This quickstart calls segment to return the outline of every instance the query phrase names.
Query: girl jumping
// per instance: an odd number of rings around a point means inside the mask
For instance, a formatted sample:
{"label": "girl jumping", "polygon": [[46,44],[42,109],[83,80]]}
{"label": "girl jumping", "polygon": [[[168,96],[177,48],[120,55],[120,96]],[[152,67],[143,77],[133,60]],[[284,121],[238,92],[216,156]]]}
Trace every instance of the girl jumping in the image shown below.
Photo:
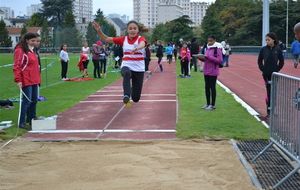
{"label": "girl jumping", "polygon": [[144,48],[146,44],[146,39],[138,34],[141,30],[137,22],[133,21],[128,22],[127,26],[127,30],[128,36],[113,37],[109,37],[104,34],[101,29],[100,25],[94,21],[93,26],[96,31],[101,39],[102,40],[108,43],[112,43],[117,44],[123,47],[123,53],[124,55],[122,60],[121,69],[121,73],[123,77],[123,92],[124,90],[123,102],[127,105],[130,101],[130,97],[134,102],[138,102],[140,99],[142,90],[144,74],[145,70],[144,53]]}

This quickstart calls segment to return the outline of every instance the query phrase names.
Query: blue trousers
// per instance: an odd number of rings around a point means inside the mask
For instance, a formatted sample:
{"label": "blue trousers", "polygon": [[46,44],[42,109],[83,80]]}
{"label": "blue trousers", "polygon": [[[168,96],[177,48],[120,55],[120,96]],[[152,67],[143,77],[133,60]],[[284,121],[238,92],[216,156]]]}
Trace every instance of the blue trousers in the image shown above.
{"label": "blue trousers", "polygon": [[[32,119],[36,117],[36,107],[38,96],[38,85],[30,85],[32,86],[27,86],[22,88],[23,93],[22,96],[21,111],[19,123],[19,127],[24,127],[26,123],[26,120],[30,122]],[[25,93],[26,97],[24,95]],[[27,115],[27,120],[26,118]]]}

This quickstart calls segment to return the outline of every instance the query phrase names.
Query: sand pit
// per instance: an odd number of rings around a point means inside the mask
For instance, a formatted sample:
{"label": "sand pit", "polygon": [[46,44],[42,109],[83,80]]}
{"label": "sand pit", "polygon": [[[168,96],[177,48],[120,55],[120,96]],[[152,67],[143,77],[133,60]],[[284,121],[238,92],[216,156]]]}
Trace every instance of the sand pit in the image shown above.
{"label": "sand pit", "polygon": [[0,151],[0,189],[33,190],[67,190],[65,189],[80,190],[172,190],[254,190],[249,178],[228,141],[221,141],[217,142],[200,140],[196,141],[133,142],[113,142],[109,141],[93,142],[38,143],[30,142],[20,139]]}

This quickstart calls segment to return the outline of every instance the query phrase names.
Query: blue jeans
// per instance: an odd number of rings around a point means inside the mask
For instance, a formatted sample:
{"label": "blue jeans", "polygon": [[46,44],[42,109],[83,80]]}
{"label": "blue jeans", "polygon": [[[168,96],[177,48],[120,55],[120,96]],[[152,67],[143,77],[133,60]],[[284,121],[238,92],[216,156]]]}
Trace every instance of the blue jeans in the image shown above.
{"label": "blue jeans", "polygon": [[229,55],[225,55],[224,57],[223,55],[223,66],[229,66]]}
{"label": "blue jeans", "polygon": [[[19,122],[19,127],[25,127],[26,121],[26,115],[27,117],[27,121],[31,122],[32,119],[36,117],[36,107],[38,96],[38,85],[30,85],[32,86],[27,86],[22,88],[23,93],[22,96],[21,112]],[[24,95],[24,94],[27,96],[26,98]]]}

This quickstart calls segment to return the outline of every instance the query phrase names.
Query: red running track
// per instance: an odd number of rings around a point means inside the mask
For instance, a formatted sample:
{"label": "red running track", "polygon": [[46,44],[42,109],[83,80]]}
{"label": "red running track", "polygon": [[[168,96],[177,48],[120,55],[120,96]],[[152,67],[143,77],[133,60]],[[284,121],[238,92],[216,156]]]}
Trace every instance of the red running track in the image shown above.
{"label": "red running track", "polygon": [[57,141],[80,140],[95,140],[102,139],[125,140],[147,140],[170,139],[175,139],[176,137],[177,98],[176,93],[176,67],[175,63],[170,64],[164,63],[164,72],[156,71],[157,67],[156,60],[150,64],[150,69],[155,70],[150,77],[145,76],[141,99],[139,103],[134,103],[128,108],[123,105],[122,98],[123,91],[122,88],[122,79],[98,91],[68,110],[58,115],[57,122],[57,128],[55,131],[33,132],[29,132],[26,136],[27,139],[34,141]]}
{"label": "red running track", "polygon": [[[262,75],[257,65],[257,55],[234,54],[230,56],[229,67],[221,68],[221,73],[218,80],[226,86],[248,104],[253,108],[260,114],[265,117],[266,113],[266,102],[265,104],[266,91]],[[299,66],[296,70],[293,66],[292,60],[285,60],[285,64],[283,69],[279,72],[294,76],[300,77],[300,70]]]}

